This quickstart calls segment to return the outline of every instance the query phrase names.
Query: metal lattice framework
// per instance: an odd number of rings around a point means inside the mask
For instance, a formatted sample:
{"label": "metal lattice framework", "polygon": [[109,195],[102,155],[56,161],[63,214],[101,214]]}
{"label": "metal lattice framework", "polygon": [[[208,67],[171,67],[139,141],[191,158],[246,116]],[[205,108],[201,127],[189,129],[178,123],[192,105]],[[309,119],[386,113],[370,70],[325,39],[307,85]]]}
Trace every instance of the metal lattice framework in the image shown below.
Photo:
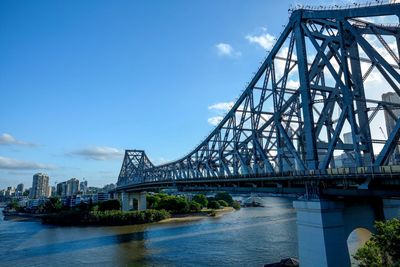
{"label": "metal lattice framework", "polygon": [[[118,181],[119,186],[136,183],[172,180],[231,177],[241,175],[255,175],[276,173],[288,171],[324,170],[335,167],[334,156],[342,152],[352,163],[353,167],[388,165],[398,143],[400,126],[399,113],[400,101],[381,101],[381,92],[393,92],[396,96],[400,96],[399,52],[400,42],[400,29],[398,24],[386,24],[378,23],[394,16],[397,22],[400,11],[400,4],[389,5],[370,6],[341,9],[298,9],[293,11],[287,25],[263,63],[238,100],[220,123],[203,142],[187,155],[176,161],[158,166],[152,164],[143,151],[127,150],[125,156]],[[394,126],[385,138],[376,138],[376,125],[384,125],[382,113],[394,120]],[[351,141],[345,142],[343,135],[346,131],[351,133]],[[378,79],[385,88],[373,86]]]}

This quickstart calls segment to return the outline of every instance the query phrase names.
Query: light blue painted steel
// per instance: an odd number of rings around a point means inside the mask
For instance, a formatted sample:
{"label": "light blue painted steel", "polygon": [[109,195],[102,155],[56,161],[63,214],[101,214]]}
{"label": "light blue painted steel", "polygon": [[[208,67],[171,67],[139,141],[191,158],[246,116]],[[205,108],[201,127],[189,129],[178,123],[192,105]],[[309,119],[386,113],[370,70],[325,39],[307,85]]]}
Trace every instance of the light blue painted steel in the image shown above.
{"label": "light blue painted steel", "polygon": [[[118,180],[118,186],[148,182],[202,179],[220,179],[243,175],[271,175],[287,171],[298,173],[335,168],[334,156],[337,151],[343,151],[348,160],[353,162],[355,167],[387,165],[398,143],[400,128],[400,122],[394,110],[399,108],[399,104],[366,97],[365,82],[373,71],[377,70],[390,86],[390,90],[400,96],[399,51],[394,51],[385,38],[395,38],[398,47],[400,32],[399,25],[383,25],[367,21],[366,17],[400,15],[400,4],[380,5],[339,7],[330,9],[300,8],[293,11],[287,25],[264,61],[246,88],[230,110],[215,129],[193,150],[181,159],[158,166],[153,165],[142,150],[127,150]],[[397,122],[387,141],[372,139],[370,125],[379,112],[385,112]],[[345,124],[352,132],[352,144],[346,144],[343,140]],[[365,35],[374,36],[381,45],[378,53],[376,46]],[[381,144],[386,143],[375,159],[374,144]],[[386,51],[387,55],[395,64],[390,63],[381,51]],[[363,70],[361,64],[366,64],[367,68]]]}

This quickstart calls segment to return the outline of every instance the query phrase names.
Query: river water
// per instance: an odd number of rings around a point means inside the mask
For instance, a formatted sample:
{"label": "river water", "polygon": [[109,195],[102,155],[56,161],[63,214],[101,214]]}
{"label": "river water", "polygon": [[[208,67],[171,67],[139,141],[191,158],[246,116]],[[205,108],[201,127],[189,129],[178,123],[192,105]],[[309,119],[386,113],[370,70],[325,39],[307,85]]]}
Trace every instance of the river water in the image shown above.
{"label": "river water", "polygon": [[274,262],[286,257],[297,257],[297,237],[295,215],[291,199],[276,197],[263,197],[265,207],[246,208],[217,217],[188,222],[152,224],[135,226],[99,227],[59,227],[43,225],[39,222],[27,222],[5,221],[0,214],[0,266],[262,266],[266,263]]}

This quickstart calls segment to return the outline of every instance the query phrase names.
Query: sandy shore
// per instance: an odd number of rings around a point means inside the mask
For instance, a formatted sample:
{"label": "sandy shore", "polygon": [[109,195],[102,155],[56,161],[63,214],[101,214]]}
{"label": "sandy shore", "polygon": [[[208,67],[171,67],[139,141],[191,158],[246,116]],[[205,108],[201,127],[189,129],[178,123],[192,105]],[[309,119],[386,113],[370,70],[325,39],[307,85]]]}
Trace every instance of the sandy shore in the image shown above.
{"label": "sandy shore", "polygon": [[200,213],[187,214],[179,215],[174,215],[170,218],[157,222],[158,223],[166,223],[183,222],[187,222],[194,221],[206,218],[213,217],[213,218],[222,216],[226,213],[232,212],[235,210],[231,207],[223,207],[225,208],[215,210],[215,216],[211,216],[207,213],[211,211],[212,210],[204,210]]}

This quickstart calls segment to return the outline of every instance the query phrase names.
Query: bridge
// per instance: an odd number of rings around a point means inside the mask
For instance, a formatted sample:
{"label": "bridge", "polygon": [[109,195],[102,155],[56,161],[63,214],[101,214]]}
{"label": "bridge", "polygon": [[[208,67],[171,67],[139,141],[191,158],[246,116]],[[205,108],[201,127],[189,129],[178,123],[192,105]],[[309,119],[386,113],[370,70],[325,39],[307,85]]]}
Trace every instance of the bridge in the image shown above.
{"label": "bridge", "polygon": [[300,261],[302,266],[350,266],[346,240],[348,236],[354,229],[363,228],[373,231],[373,220],[400,216],[400,176],[400,26],[399,22],[400,4],[380,4],[376,2],[359,5],[324,7],[298,7],[290,10],[291,15],[288,23],[256,73],[231,109],[213,131],[197,146],[183,157],[172,162],[156,166],[151,162],[143,150],[126,150],[117,185],[117,191],[125,209],[132,208],[132,198],[138,199],[140,210],[146,207],[145,191],[161,188],[176,188],[183,191],[211,191],[222,190],[285,193],[295,193],[303,196],[293,203],[297,213]]}

